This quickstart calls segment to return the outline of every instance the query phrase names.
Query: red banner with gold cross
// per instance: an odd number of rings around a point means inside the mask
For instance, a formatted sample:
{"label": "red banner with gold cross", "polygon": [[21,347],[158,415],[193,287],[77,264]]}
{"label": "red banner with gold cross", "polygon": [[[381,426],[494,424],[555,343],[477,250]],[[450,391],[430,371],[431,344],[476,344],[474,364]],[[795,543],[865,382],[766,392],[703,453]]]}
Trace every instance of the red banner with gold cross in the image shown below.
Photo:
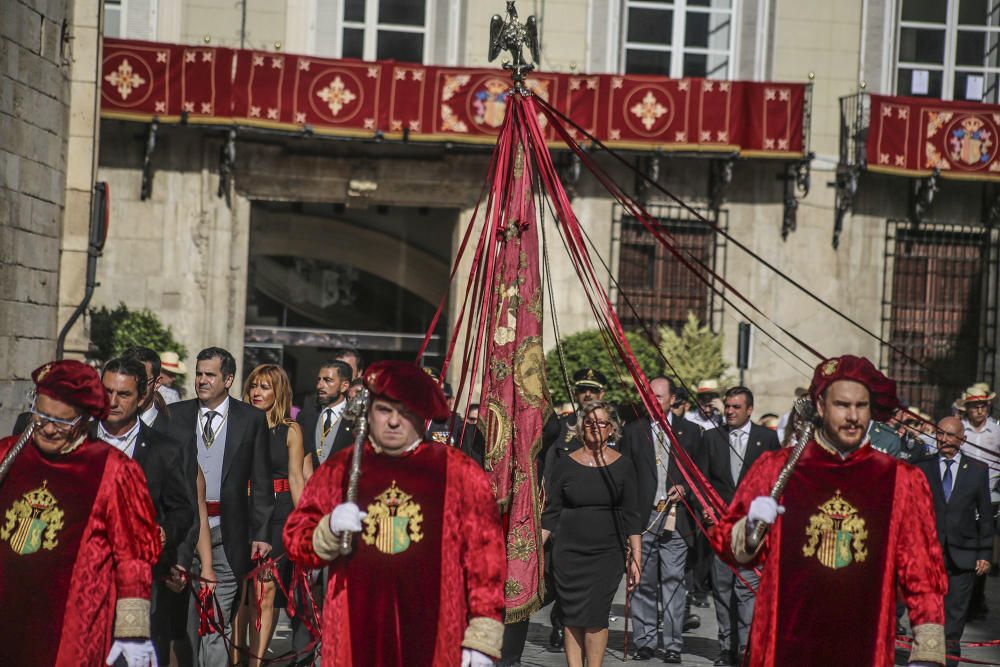
{"label": "red banner with gold cross", "polygon": [[[169,122],[228,124],[339,136],[479,144],[493,144],[509,108],[510,80],[503,70],[427,66],[386,60],[373,62],[324,58],[276,52],[105,39],[102,73],[102,117]],[[528,79],[527,88],[607,145],[624,148],[735,153],[746,156],[782,158],[799,157],[806,151],[803,124],[806,105],[806,85],[670,78],[638,75],[596,75],[535,72]],[[547,141],[558,144],[544,120],[540,119]]]}
{"label": "red banner with gold cross", "polygon": [[872,95],[867,146],[868,170],[879,172],[923,177],[938,169],[942,178],[969,180],[1000,180],[1000,160],[998,156],[998,131],[1000,127],[1000,106],[966,102],[949,102],[933,99]]}

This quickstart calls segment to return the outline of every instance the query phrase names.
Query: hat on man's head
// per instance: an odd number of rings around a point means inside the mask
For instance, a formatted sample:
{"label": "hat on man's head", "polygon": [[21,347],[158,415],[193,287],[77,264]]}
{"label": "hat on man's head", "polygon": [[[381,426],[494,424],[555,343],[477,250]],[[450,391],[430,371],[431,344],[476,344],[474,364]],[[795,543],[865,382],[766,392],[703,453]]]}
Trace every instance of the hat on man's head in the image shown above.
{"label": "hat on man's head", "polygon": [[605,375],[598,370],[591,368],[584,368],[576,371],[573,375],[573,379],[574,389],[579,390],[587,388],[593,388],[602,391],[606,388],[607,382]]}
{"label": "hat on man's head", "polygon": [[895,382],[884,375],[866,358],[849,355],[823,360],[815,369],[809,393],[814,403],[819,404],[819,398],[828,387],[835,382],[842,380],[854,381],[865,385],[869,391],[872,419],[883,421],[890,419],[899,405]]}
{"label": "hat on man's head", "polygon": [[442,390],[434,378],[417,364],[405,361],[387,360],[371,364],[364,373],[364,382],[374,398],[379,398],[403,404],[408,410],[425,420],[441,421],[449,418],[451,413]]}
{"label": "hat on man's head", "polygon": [[956,403],[962,406],[963,410],[969,403],[984,402],[992,402],[996,397],[996,392],[991,391],[987,383],[980,382],[973,385],[965,390]]}
{"label": "hat on man's head", "polygon": [[723,392],[719,381],[715,379],[706,379],[699,382],[696,388],[696,394],[721,394]]}
{"label": "hat on man's head", "polygon": [[160,352],[161,369],[173,375],[182,375],[187,373],[186,365],[180,359],[178,353],[171,351]]}
{"label": "hat on man's head", "polygon": [[35,370],[32,374],[32,378],[35,383],[37,393],[71,405],[97,420],[107,419],[109,411],[109,402],[98,372],[88,365],[76,360],[61,360],[48,363]]}

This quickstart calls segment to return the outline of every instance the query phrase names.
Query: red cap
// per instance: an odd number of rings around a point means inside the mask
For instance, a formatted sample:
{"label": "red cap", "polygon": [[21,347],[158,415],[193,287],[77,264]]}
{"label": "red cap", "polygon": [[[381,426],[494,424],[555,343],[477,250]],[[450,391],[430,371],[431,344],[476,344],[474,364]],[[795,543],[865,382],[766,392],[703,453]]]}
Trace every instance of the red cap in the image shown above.
{"label": "red cap", "polygon": [[845,355],[825,360],[816,367],[809,393],[814,403],[818,403],[820,395],[833,383],[840,380],[849,380],[861,383],[867,387],[870,393],[871,409],[873,418],[880,421],[888,420],[899,406],[895,382],[884,375],[866,358],[850,355]]}
{"label": "red cap", "polygon": [[451,413],[442,390],[438,383],[428,373],[415,363],[402,361],[380,361],[370,365],[365,372],[365,384],[374,397],[401,403],[410,411],[425,420],[441,421],[449,418]]}
{"label": "red cap", "polygon": [[109,411],[109,405],[106,393],[97,371],[82,362],[71,360],[62,360],[48,363],[35,370],[31,375],[38,393],[74,406],[98,420],[106,419]]}

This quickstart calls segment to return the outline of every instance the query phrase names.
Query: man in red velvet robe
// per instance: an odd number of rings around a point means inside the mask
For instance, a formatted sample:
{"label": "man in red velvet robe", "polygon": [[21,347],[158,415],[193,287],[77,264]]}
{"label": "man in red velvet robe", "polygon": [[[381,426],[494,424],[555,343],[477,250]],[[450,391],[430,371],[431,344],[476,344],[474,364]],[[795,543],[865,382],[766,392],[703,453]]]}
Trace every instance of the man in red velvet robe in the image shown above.
{"label": "man in red velvet robe", "polygon": [[[778,505],[769,494],[792,449],[766,453],[752,466],[713,536],[716,549],[735,566],[759,565],[763,560],[763,573],[756,601],[747,662],[752,667],[889,666],[893,664],[896,590],[902,592],[914,634],[910,665],[944,665],[945,655],[943,599],[947,583],[928,483],[920,470],[871,448],[866,436],[870,419],[886,419],[898,405],[894,384],[865,359],[847,355],[822,362],[816,369],[810,391],[821,422],[793,471]],[[758,520],[770,524],[768,536],[755,551],[747,547],[747,535]]]}
{"label": "man in red velvet robe", "polygon": [[[503,631],[505,550],[496,502],[485,474],[473,460],[455,448],[425,439],[426,422],[447,418],[450,412],[439,385],[416,364],[388,361],[371,365],[363,376],[372,398],[369,413],[370,437],[364,448],[356,503],[343,502],[353,456],[351,448],[332,455],[311,477],[283,532],[287,552],[292,560],[307,569],[329,565],[329,584],[323,610],[323,666],[376,665],[383,667],[486,667],[499,657]],[[344,531],[357,532],[350,555],[341,554],[340,543]]]}
{"label": "man in red velvet robe", "polygon": [[[151,568],[158,558],[161,546],[155,514],[140,467],[112,446],[87,436],[88,421],[107,418],[108,400],[97,372],[81,362],[64,360],[46,364],[33,373],[37,394],[31,409],[35,431],[0,484],[0,622],[5,634],[0,662],[7,667],[94,667],[123,660],[131,667],[155,664],[155,655],[149,639]],[[0,440],[0,458],[6,456],[17,440],[13,437]]]}

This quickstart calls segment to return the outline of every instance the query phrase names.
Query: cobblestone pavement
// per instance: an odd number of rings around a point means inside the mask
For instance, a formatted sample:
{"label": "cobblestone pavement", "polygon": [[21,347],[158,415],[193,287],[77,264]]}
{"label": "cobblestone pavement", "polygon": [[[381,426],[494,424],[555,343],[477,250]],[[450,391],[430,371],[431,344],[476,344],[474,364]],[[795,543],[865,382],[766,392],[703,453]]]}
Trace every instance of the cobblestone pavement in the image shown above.
{"label": "cobblestone pavement", "polygon": [[[683,664],[690,667],[711,665],[718,654],[717,629],[714,609],[711,607],[691,610],[701,617],[701,627],[684,636]],[[548,640],[551,629],[548,607],[536,613],[532,618],[522,662],[523,667],[552,667],[565,665],[564,653],[550,650]],[[1000,639],[1000,578],[988,578],[987,589],[988,604],[993,611],[987,619],[974,621],[967,625],[963,641],[978,642]],[[617,594],[613,607],[608,649],[604,665],[617,665],[623,663],[624,627],[624,587]],[[967,649],[962,656],[990,664],[1000,664],[1000,647]],[[276,656],[286,651],[289,645],[289,634],[283,614],[269,654]],[[906,656],[900,653],[895,664],[906,665]],[[643,664],[655,665],[663,664],[661,653],[657,659]]]}

